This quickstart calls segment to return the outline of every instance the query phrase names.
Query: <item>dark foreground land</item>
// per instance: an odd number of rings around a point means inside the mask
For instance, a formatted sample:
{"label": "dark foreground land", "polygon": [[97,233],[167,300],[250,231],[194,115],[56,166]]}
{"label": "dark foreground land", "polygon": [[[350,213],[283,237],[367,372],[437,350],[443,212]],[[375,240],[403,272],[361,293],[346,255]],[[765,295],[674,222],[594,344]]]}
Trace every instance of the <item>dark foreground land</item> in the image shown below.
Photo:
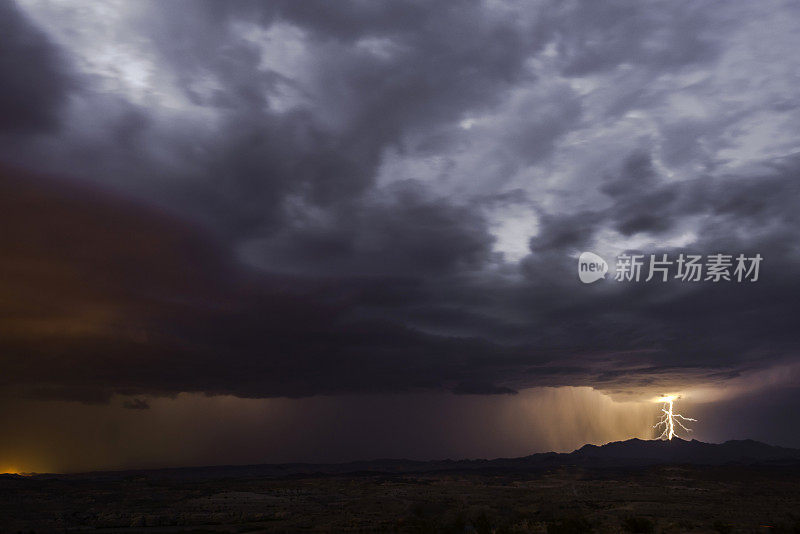
{"label": "dark foreground land", "polygon": [[[481,532],[800,532],[800,464],[654,465],[623,466],[618,462],[564,460],[571,455],[553,455],[544,458],[476,464],[452,463],[445,469],[440,462],[428,470],[418,468],[429,464],[386,465],[385,472],[365,471],[354,473],[247,474],[234,468],[227,477],[224,472],[133,472],[120,474],[47,477],[0,477],[0,526],[2,532],[89,530],[100,532]],[[397,472],[416,466],[418,472]]]}

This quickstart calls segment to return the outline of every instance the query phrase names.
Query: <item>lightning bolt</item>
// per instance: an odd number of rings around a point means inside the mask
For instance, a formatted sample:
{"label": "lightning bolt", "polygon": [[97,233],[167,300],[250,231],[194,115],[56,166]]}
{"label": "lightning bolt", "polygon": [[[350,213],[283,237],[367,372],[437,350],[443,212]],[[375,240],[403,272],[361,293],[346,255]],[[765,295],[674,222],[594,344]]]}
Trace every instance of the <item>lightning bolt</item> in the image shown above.
{"label": "lightning bolt", "polygon": [[676,434],[676,428],[678,427],[684,431],[689,432],[693,431],[682,423],[685,422],[696,422],[697,420],[692,418],[686,417],[673,411],[673,402],[681,397],[670,395],[666,395],[656,400],[662,403],[662,415],[659,421],[653,428],[658,429],[663,429],[662,434],[656,439],[665,440],[671,440]]}

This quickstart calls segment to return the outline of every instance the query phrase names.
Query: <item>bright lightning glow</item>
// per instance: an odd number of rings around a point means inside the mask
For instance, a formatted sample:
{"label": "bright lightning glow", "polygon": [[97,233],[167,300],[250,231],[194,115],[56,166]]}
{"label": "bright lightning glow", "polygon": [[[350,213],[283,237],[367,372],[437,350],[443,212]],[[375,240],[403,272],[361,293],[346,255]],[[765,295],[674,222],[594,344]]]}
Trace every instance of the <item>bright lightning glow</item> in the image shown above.
{"label": "bright lightning glow", "polygon": [[686,432],[692,432],[692,430],[684,425],[682,421],[698,421],[695,419],[686,417],[673,411],[673,402],[681,397],[673,395],[666,395],[655,400],[662,403],[662,415],[660,421],[652,427],[658,429],[664,429],[658,439],[665,440],[671,440],[676,434],[676,425]]}

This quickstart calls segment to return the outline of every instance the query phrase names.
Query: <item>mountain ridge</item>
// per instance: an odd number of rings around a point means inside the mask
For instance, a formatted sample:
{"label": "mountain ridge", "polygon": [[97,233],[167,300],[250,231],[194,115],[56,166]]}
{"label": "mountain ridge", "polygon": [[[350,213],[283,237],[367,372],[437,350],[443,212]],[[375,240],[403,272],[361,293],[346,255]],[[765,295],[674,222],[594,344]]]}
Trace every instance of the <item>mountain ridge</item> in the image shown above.
{"label": "mountain ridge", "polygon": [[719,444],[676,438],[672,440],[646,440],[632,438],[627,440],[611,442],[601,445],[587,444],[569,453],[544,452],[516,458],[419,460],[389,458],[335,463],[298,463],[204,466],[102,471],[68,474],[32,474],[33,477],[95,478],[112,479],[116,478],[145,477],[176,479],[194,479],[240,477],[286,477],[306,475],[383,474],[389,475],[454,471],[516,471],[546,470],[560,467],[611,468],[645,467],[659,465],[705,465],[710,466],[730,464],[753,465],[800,465],[800,449],[776,446],[749,439],[727,441]]}
{"label": "mountain ridge", "polygon": [[771,445],[750,439],[738,440],[729,440],[719,444],[676,438],[672,440],[644,440],[633,438],[628,440],[607,443],[601,446],[588,444],[568,454],[585,458],[615,460],[642,461],[647,460],[653,463],[684,463],[700,465],[717,465],[729,463],[771,463],[785,461],[800,461],[800,449],[795,449]]}

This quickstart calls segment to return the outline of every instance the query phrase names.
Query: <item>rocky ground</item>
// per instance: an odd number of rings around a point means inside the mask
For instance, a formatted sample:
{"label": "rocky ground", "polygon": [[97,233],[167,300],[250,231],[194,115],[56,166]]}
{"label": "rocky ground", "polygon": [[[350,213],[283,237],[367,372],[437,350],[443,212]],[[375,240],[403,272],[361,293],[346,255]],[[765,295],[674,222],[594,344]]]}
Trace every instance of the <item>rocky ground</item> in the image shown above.
{"label": "rocky ground", "polygon": [[280,478],[252,477],[182,480],[132,474],[116,478],[86,477],[0,477],[0,532],[42,532],[76,530],[142,532],[479,532],[800,532],[800,469],[792,467],[659,466],[627,469],[568,467],[526,472],[454,472],[403,474],[298,475]]}

